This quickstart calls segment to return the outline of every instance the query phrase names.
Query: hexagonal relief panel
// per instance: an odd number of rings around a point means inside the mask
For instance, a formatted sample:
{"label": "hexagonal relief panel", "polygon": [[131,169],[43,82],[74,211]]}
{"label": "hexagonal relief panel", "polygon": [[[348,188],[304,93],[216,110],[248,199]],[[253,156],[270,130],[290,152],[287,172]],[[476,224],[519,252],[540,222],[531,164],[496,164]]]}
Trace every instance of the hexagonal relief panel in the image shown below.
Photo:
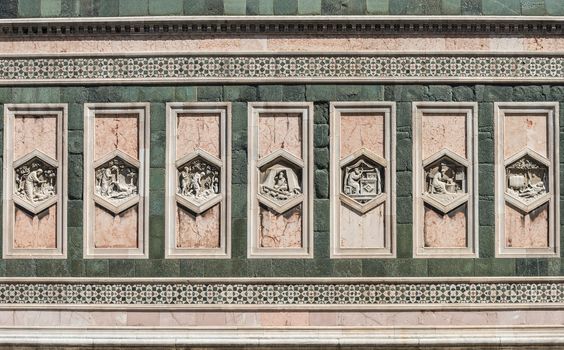
{"label": "hexagonal relief panel", "polygon": [[364,213],[381,203],[385,198],[385,169],[387,162],[382,158],[365,150],[362,150],[350,156],[341,162],[341,201],[358,211]]}
{"label": "hexagonal relief panel", "polygon": [[266,205],[275,211],[281,214],[302,202],[303,200],[303,194],[301,178],[302,178],[302,165],[299,159],[284,151],[285,152],[277,152],[259,162],[259,200],[262,204]]}
{"label": "hexagonal relief panel", "polygon": [[548,193],[549,175],[549,169],[546,161],[542,157],[531,152],[527,152],[517,155],[517,160],[514,156],[506,162],[505,173],[506,171],[506,197],[513,205],[526,212],[534,209],[548,200],[550,196]]}
{"label": "hexagonal relief panel", "polygon": [[423,197],[424,201],[446,214],[466,201],[467,197],[467,167],[453,155],[444,154],[431,162],[424,167],[424,192]]}
{"label": "hexagonal relief panel", "polygon": [[15,172],[14,201],[21,206],[35,214],[44,210],[56,202],[57,190],[57,162],[38,152],[35,152],[24,157],[15,163],[14,174]]}
{"label": "hexagonal relief panel", "polygon": [[221,161],[201,150],[180,159],[177,163],[177,184],[176,195],[178,202],[194,212],[198,214],[208,209],[212,206],[218,203],[221,199],[220,193],[221,189]]}
{"label": "hexagonal relief panel", "polygon": [[94,199],[96,203],[106,208],[115,214],[118,214],[136,204],[139,199],[138,191],[139,169],[139,162],[121,151],[114,151],[95,163],[95,194]]}

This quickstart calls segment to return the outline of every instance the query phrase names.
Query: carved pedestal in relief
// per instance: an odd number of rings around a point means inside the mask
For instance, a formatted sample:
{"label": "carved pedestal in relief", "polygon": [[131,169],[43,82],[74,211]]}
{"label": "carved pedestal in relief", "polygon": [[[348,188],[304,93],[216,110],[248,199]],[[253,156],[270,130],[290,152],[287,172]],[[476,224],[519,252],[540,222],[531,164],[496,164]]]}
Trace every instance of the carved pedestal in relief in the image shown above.
{"label": "carved pedestal in relief", "polygon": [[413,153],[414,219],[414,257],[475,257],[477,253],[477,143],[477,105],[473,103],[443,103],[421,102],[413,104],[413,126],[414,138]]}
{"label": "carved pedestal in relief", "polygon": [[142,258],[147,256],[148,217],[148,207],[146,203],[148,196],[148,159],[149,105],[142,103],[133,104],[85,104],[85,160],[84,165],[85,169],[84,192],[85,196],[84,219],[84,255],[88,258]]}
{"label": "carved pedestal in relief", "polygon": [[559,231],[558,196],[559,192],[558,143],[558,103],[495,103],[496,162],[496,255],[506,257],[559,256]]}
{"label": "carved pedestal in relief", "polygon": [[67,196],[66,181],[67,174],[66,129],[67,106],[60,104],[15,104],[4,106],[4,126],[5,130],[4,149],[4,177],[3,226],[4,230],[3,241],[3,258],[66,258],[66,200]]}
{"label": "carved pedestal in relief", "polygon": [[380,256],[394,257],[395,253],[395,166],[394,162],[395,142],[395,105],[391,103],[368,103],[349,102],[345,103],[332,103],[331,108],[331,208],[331,257],[344,258]]}
{"label": "carved pedestal in relief", "polygon": [[166,187],[167,191],[166,214],[166,257],[171,258],[179,257],[186,258],[230,258],[230,252],[230,154],[230,103],[168,103],[167,108],[167,174]]}
{"label": "carved pedestal in relief", "polygon": [[249,187],[249,220],[248,253],[249,257],[311,257],[313,253],[312,190],[312,134],[313,124],[312,105],[308,103],[249,103],[249,110]]}

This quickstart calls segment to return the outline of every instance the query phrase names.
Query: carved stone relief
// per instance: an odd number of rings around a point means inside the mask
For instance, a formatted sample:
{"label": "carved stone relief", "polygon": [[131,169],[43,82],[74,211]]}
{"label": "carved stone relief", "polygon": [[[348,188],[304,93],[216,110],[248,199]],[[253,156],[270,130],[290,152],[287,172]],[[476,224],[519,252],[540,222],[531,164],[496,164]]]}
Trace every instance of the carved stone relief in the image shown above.
{"label": "carved stone relief", "polygon": [[536,160],[530,156],[525,156],[506,167],[506,179],[507,193],[526,203],[531,202],[548,192],[548,167]]}
{"label": "carved stone relief", "polygon": [[167,154],[166,187],[165,258],[225,258],[230,256],[231,206],[230,207],[231,179],[230,161],[231,157],[231,134],[230,130],[231,120],[231,104],[212,102],[175,102],[167,104]]}
{"label": "carved stone relief", "polygon": [[96,184],[95,187],[95,193],[99,196],[117,205],[121,202],[138,195],[138,168],[128,163],[119,157],[116,157],[96,168],[95,173]]}
{"label": "carved stone relief", "polygon": [[313,149],[312,138],[312,103],[249,103],[249,180],[250,202],[248,208],[248,247],[249,257],[311,257],[313,252],[311,246],[313,234],[311,217],[312,200],[310,196],[312,185],[310,154]]}
{"label": "carved stone relief", "polygon": [[331,137],[330,158],[330,243],[330,257],[335,258],[358,258],[393,257],[395,253],[394,235],[395,227],[395,108],[394,103],[386,102],[363,101],[361,102],[332,102],[330,106],[330,132]]}
{"label": "carved stone relief", "polygon": [[302,192],[298,177],[293,169],[279,164],[277,164],[266,169],[261,175],[262,181],[259,192],[263,195],[267,196],[276,201],[286,201],[302,193]]}
{"label": "carved stone relief", "polygon": [[425,194],[446,205],[457,198],[462,194],[467,193],[466,172],[466,167],[447,157],[443,157],[424,168],[424,190]]}
{"label": "carved stone relief", "polygon": [[494,103],[496,152],[495,167],[495,205],[496,222],[496,257],[559,257],[560,222],[559,207],[559,142],[559,102],[506,102]]}
{"label": "carved stone relief", "polygon": [[258,166],[259,176],[258,180],[259,184],[258,188],[259,200],[262,204],[268,207],[281,215],[288,210],[302,202],[303,196],[302,183],[301,183],[303,167],[302,161],[285,150],[280,150],[259,161]]}
{"label": "carved stone relief", "polygon": [[343,178],[342,189],[343,193],[359,203],[364,204],[382,193],[384,188],[384,184],[383,167],[368,159],[355,159],[351,164],[342,167],[342,180]]}
{"label": "carved stone relief", "polygon": [[414,257],[462,257],[473,258],[477,256],[477,184],[475,180],[477,175],[477,132],[477,104],[472,102],[465,103],[435,102],[415,102],[413,106],[414,145],[413,150],[414,188]]}
{"label": "carved stone relief", "polygon": [[44,161],[37,157],[35,157],[15,168],[15,188],[14,186],[15,195],[32,205],[38,204],[56,196],[57,190],[56,186],[57,180],[57,171],[56,167]]}
{"label": "carved stone relief", "polygon": [[197,202],[202,202],[215,195],[220,193],[220,168],[212,163],[208,162],[202,158],[197,158],[186,163],[178,168],[178,183],[177,194]]}
{"label": "carved stone relief", "polygon": [[197,150],[186,155],[175,162],[176,170],[176,186],[175,193],[177,202],[196,214],[200,214],[207,210],[218,203],[222,200],[221,191],[222,185],[221,180],[223,164],[221,160],[201,149]]}
{"label": "carved stone relief", "polygon": [[148,235],[149,209],[146,201],[149,195],[147,183],[149,172],[149,103],[143,103],[87,103],[83,106],[85,110],[84,133],[85,141],[84,164],[86,169],[84,183],[85,202],[84,215],[84,240],[83,244],[85,257],[108,258],[134,258],[148,257]]}
{"label": "carved stone relief", "polygon": [[3,175],[4,200],[3,205],[3,257],[28,259],[43,258],[64,258],[66,254],[66,224],[67,206],[66,121],[67,107],[63,104],[4,104],[4,149],[3,158],[5,171]]}

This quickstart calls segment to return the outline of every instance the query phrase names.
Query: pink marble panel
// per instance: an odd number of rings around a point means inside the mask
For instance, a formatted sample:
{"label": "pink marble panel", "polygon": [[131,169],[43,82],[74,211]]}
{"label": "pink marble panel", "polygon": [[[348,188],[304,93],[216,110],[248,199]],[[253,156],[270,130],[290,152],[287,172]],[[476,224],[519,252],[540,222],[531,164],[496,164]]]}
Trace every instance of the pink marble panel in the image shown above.
{"label": "pink marble panel", "polygon": [[59,136],[57,132],[57,118],[53,115],[43,115],[39,116],[29,115],[17,115],[14,119],[14,161],[36,149],[57,160],[57,140]]}
{"label": "pink marble panel", "polygon": [[227,326],[227,317],[226,312],[213,312],[204,311],[196,313],[196,324],[199,326]]}
{"label": "pink marble panel", "polygon": [[342,114],[340,123],[340,155],[342,159],[362,148],[365,148],[382,157],[385,157],[385,128],[384,124],[385,118],[383,114],[368,115],[350,114],[346,115]]}
{"label": "pink marble panel", "polygon": [[340,244],[341,248],[380,248],[384,247],[385,241],[385,225],[386,221],[385,214],[385,202],[370,211],[362,215],[342,204],[340,206]]}
{"label": "pink marble panel", "polygon": [[47,326],[52,327],[60,325],[60,311],[44,310],[39,311],[35,310],[32,311],[28,310],[15,310],[14,313],[14,326]]}
{"label": "pink marble panel", "polygon": [[138,206],[136,205],[124,211],[118,215],[116,215],[96,205],[94,213],[94,243],[96,248],[138,248],[137,236],[138,230]]}
{"label": "pink marble panel", "polygon": [[528,115],[520,115],[506,115],[504,119],[505,128],[504,133],[504,156],[506,159],[528,147],[529,148],[546,157],[548,153],[548,119],[546,114]]}
{"label": "pink marble panel", "polygon": [[466,204],[452,211],[447,214],[443,214],[435,209],[425,206],[424,211],[424,246],[432,248],[462,248],[467,246],[467,229]]}
{"label": "pink marble panel", "polygon": [[160,315],[158,311],[149,311],[145,312],[141,311],[137,311],[133,312],[127,312],[127,326],[158,326],[160,325]]}
{"label": "pink marble panel", "polygon": [[466,141],[466,114],[441,114],[435,115],[425,114],[422,118],[422,158],[423,160],[434,154],[445,147],[463,158],[467,158]]}
{"label": "pink marble panel", "polygon": [[221,158],[220,149],[220,116],[217,114],[179,114],[177,120],[177,140],[176,155],[177,159],[182,157],[198,148],[202,149],[218,158]]}
{"label": "pink marble panel", "polygon": [[0,310],[0,327],[6,327],[13,326],[14,324],[14,311],[12,310]]}
{"label": "pink marble panel", "polygon": [[177,206],[176,219],[176,244],[177,248],[220,248],[220,219],[221,211],[220,204],[219,204],[198,215],[195,215],[181,206]]}
{"label": "pink marble panel", "polygon": [[446,47],[446,38],[442,37],[424,37],[420,36],[414,37],[396,37],[394,38],[382,36],[368,36],[361,39],[357,38],[344,37],[342,38],[331,36],[314,37],[310,36],[292,36],[290,37],[272,37],[268,38],[268,49],[273,51],[286,52],[306,52],[310,51],[319,52],[335,52],[358,51],[383,52],[388,51],[444,51]]}
{"label": "pink marble panel", "polygon": [[549,207],[547,203],[543,205],[527,214],[521,212],[508,205],[505,205],[505,225],[506,247],[515,248],[544,248],[548,247],[549,227]]}
{"label": "pink marble panel", "polygon": [[154,54],[172,52],[209,52],[213,51],[226,52],[336,52],[356,51],[361,52],[386,52],[395,51],[418,52],[441,51],[484,51],[499,52],[506,51],[525,52],[532,51],[543,52],[564,50],[564,39],[557,37],[492,37],[482,36],[462,37],[457,35],[436,37],[413,36],[401,37],[371,36],[355,37],[338,37],[270,36],[263,35],[251,38],[237,37],[223,37],[187,38],[171,40],[167,38],[141,40],[129,39],[95,40],[91,39],[77,40],[8,41],[0,41],[0,48],[1,52],[38,53],[106,53],[149,52]]}
{"label": "pink marble panel", "polygon": [[17,249],[30,249],[53,248],[57,248],[57,203],[36,215],[30,213],[21,209],[16,204],[14,214],[13,247]]}
{"label": "pink marble panel", "polygon": [[143,327],[211,327],[239,327],[243,328],[268,327],[361,327],[444,326],[478,326],[543,325],[560,326],[564,325],[564,311],[552,309],[548,312],[544,310],[488,310],[411,310],[369,311],[327,311],[319,310],[306,312],[301,310],[283,311],[224,311],[176,310],[172,311],[164,310],[144,311],[140,310],[118,311],[83,310],[8,310],[0,312],[0,324],[6,326],[26,327],[41,326],[92,327],[114,327],[118,326]]}
{"label": "pink marble panel", "polygon": [[61,325],[64,326],[84,327],[101,326],[111,327],[120,326],[125,326],[127,323],[127,313],[122,311],[103,311],[90,310],[86,311],[61,311],[60,315]]}
{"label": "pink marble panel", "polygon": [[523,47],[525,51],[544,51],[555,52],[564,51],[564,40],[560,37],[555,37],[550,36],[546,37],[523,37]]}
{"label": "pink marble panel", "polygon": [[298,248],[302,247],[302,206],[301,204],[280,215],[262,206],[260,207],[259,218],[259,246],[263,248]]}
{"label": "pink marble panel", "polygon": [[259,137],[258,152],[259,158],[266,156],[280,149],[284,149],[298,158],[302,159],[302,118],[301,114],[276,113],[261,113],[259,117],[258,133]]}
{"label": "pink marble panel", "polygon": [[163,327],[169,327],[192,326],[197,326],[196,319],[196,313],[188,311],[189,312],[181,311],[160,311],[160,325]]}
{"label": "pink marble panel", "polygon": [[309,312],[309,325],[313,327],[320,327],[337,326],[338,312],[324,311],[326,312]]}
{"label": "pink marble panel", "polygon": [[139,159],[139,119],[137,114],[120,114],[118,115],[96,114],[95,119],[95,132],[94,161],[117,149],[122,151],[135,159]]}
{"label": "pink marble panel", "polygon": [[261,326],[265,327],[282,326],[309,326],[309,312],[283,312],[264,312],[260,314]]}
{"label": "pink marble panel", "polygon": [[473,37],[449,37],[445,38],[445,49],[448,51],[488,51],[490,48],[490,39],[481,37]]}

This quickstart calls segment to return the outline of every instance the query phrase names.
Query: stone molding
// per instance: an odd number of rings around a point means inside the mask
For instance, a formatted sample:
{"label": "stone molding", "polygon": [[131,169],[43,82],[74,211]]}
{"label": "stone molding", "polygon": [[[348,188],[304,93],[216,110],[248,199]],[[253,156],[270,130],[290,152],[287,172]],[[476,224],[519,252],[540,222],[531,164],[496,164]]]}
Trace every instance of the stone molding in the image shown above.
{"label": "stone molding", "polygon": [[[496,222],[495,226],[496,236],[496,257],[500,258],[523,257],[560,257],[560,175],[559,152],[559,102],[494,102],[495,160],[495,200]],[[502,218],[506,217],[506,203],[525,215],[530,214],[544,204],[548,204],[547,247],[536,247],[522,248],[505,246],[506,238],[506,224]],[[548,180],[546,185],[547,193],[534,199],[531,203],[522,203],[506,193],[506,165],[524,157],[530,157],[546,167]],[[506,137],[505,128],[505,118],[532,115],[537,116],[541,115],[546,116],[546,127],[543,131],[547,134],[546,145],[546,156],[541,155],[536,152],[527,144],[522,151],[510,157],[504,155],[504,141]],[[516,137],[514,134],[507,137]],[[525,222],[526,216],[522,217]]]}
{"label": "stone molding", "polygon": [[[67,138],[67,120],[68,108],[67,104],[4,104],[4,113],[3,193],[4,192],[2,204],[3,210],[3,259],[67,259],[67,215],[68,183],[67,179],[68,165]],[[53,205],[57,205],[56,222],[56,243],[54,248],[13,248],[15,223],[14,214],[15,206],[25,209],[34,216],[34,220],[44,211]],[[36,148],[31,152],[18,159],[14,159],[14,120],[18,116],[23,116],[36,118],[56,116],[56,126],[54,138],[56,139],[56,160]],[[29,203],[24,199],[19,199],[15,193],[16,181],[16,168],[26,165],[35,159],[56,170],[55,186],[56,192],[52,197],[41,201],[36,206]]]}
{"label": "stone molding", "polygon": [[[395,163],[396,111],[395,102],[331,102],[330,107],[331,128],[330,135],[330,209],[331,215],[330,242],[331,258],[362,258],[379,257],[394,258],[396,249],[395,237],[396,233],[396,186]],[[345,205],[346,207],[363,216],[382,203],[385,205],[385,215],[383,239],[384,243],[383,247],[364,247],[346,248],[341,246],[342,235],[340,222],[341,218],[341,206]],[[342,173],[342,164],[366,157],[368,155],[371,160],[381,158],[379,165],[385,164],[381,176],[385,179],[382,193],[369,201],[360,205],[355,200],[341,194],[344,179]],[[382,115],[383,125],[382,131],[384,138],[383,147],[384,151],[383,158],[373,154],[363,147],[345,158],[341,153],[341,142],[346,141],[341,139],[341,117],[344,113],[350,116],[369,116],[373,118]],[[376,227],[369,227],[368,232],[376,232]]]}
{"label": "stone molding", "polygon": [[[84,223],[83,236],[83,255],[85,259],[102,258],[147,258],[149,245],[149,207],[148,203],[149,195],[149,185],[150,103],[84,103],[84,110],[84,200],[83,219]],[[138,121],[138,152],[137,159],[118,149],[110,153],[101,155],[95,160],[96,130],[96,122],[97,115],[120,115],[137,115]],[[95,209],[99,205],[116,216],[134,205],[138,205],[137,221],[136,248],[100,248],[95,246]],[[118,158],[129,163],[137,169],[136,195],[124,202],[120,201],[117,205],[113,205],[109,200],[105,200],[96,193],[97,170],[106,163]]]}
{"label": "stone molding", "polygon": [[514,53],[498,54],[442,53],[415,54],[398,52],[381,54],[341,53],[323,54],[319,53],[290,53],[268,54],[260,53],[226,54],[170,54],[158,56],[142,55],[66,55],[49,56],[37,55],[21,57],[15,56],[0,58],[0,85],[37,84],[78,84],[85,85],[102,84],[110,82],[114,84],[167,82],[172,83],[200,83],[223,82],[231,83],[292,82],[378,82],[450,82],[454,83],[469,82],[553,82],[564,81],[564,55],[520,54]]}
{"label": "stone molding", "polygon": [[420,326],[386,327],[356,327],[352,328],[316,327],[270,327],[266,328],[250,327],[240,327],[233,329],[226,327],[165,327],[160,329],[140,327],[114,327],[110,330],[103,327],[78,328],[74,327],[42,327],[24,328],[0,328],[0,339],[2,343],[27,345],[94,346],[114,345],[127,346],[160,346],[220,346],[237,347],[298,346],[303,347],[325,345],[327,349],[339,348],[343,346],[415,346],[419,347],[430,346],[473,346],[477,349],[489,349],[493,346],[498,347],[506,345],[525,345],[529,347],[537,345],[549,345],[556,346],[562,343],[563,326],[497,326],[432,327]]}
{"label": "stone molding", "polygon": [[166,16],[58,18],[25,18],[0,20],[0,37],[13,38],[32,37],[36,40],[44,38],[62,38],[75,37],[126,36],[131,37],[165,35],[171,36],[196,35],[224,35],[228,34],[245,35],[288,35],[372,35],[447,34],[482,35],[486,34],[509,35],[561,35],[564,31],[564,17],[558,16],[399,16],[392,15],[382,16],[359,15],[355,16],[343,16],[308,15],[304,16]]}
{"label": "stone molding", "polygon": [[[413,146],[413,178],[413,257],[418,258],[473,258],[478,257],[478,232],[479,228],[478,211],[478,103],[474,102],[412,102]],[[466,233],[464,247],[430,246],[425,245],[425,206],[439,211],[444,218],[465,204],[464,215]],[[464,115],[465,138],[460,145],[464,149],[465,157],[463,157],[444,145],[432,154],[423,155],[423,127],[425,118],[431,119],[437,116],[459,116]],[[444,166],[444,162],[452,162],[465,169],[463,183],[464,193],[456,194],[454,198],[449,198],[447,203],[441,201],[440,195],[431,194],[430,187],[426,188],[428,179],[427,168],[435,164],[440,167]],[[450,196],[450,191],[442,192]],[[445,225],[442,220],[438,225]]]}
{"label": "stone molding", "polygon": [[[313,199],[314,195],[313,186],[313,174],[314,170],[313,155],[313,102],[248,102],[248,109],[248,181],[247,218],[248,222],[247,251],[248,258],[313,258]],[[262,114],[266,115],[275,114],[299,115],[298,138],[300,142],[299,154],[294,154],[282,148],[261,155],[260,145],[260,119]],[[284,218],[297,208],[299,220],[301,224],[300,247],[275,247],[259,246],[259,231],[261,223],[261,207],[270,212],[275,212],[277,218],[285,221],[284,229],[289,226],[290,219]],[[286,186],[289,196],[281,200],[275,199],[274,195],[267,193],[263,190],[266,186],[265,179],[273,179],[281,173],[286,174]],[[299,185],[295,186],[291,182],[295,182]]]}
{"label": "stone molding", "polygon": [[[183,102],[175,102],[166,104],[167,141],[166,146],[167,161],[165,186],[166,190],[165,219],[165,258],[195,258],[199,259],[210,258],[231,258],[231,137],[231,103]],[[179,162],[186,163],[184,159],[201,157],[201,155],[208,158],[217,165],[220,170],[219,180],[220,184],[219,196],[204,203],[200,204],[201,210],[193,210],[195,216],[219,203],[221,212],[219,220],[220,232],[220,242],[218,248],[178,248],[176,240],[176,210],[178,205],[187,204],[192,208],[195,206],[177,195],[177,166]],[[177,126],[181,113],[183,118],[188,118],[192,115],[202,114],[219,116],[219,133],[220,155],[219,159],[198,148],[197,150],[178,159],[176,154],[177,144]]]}

